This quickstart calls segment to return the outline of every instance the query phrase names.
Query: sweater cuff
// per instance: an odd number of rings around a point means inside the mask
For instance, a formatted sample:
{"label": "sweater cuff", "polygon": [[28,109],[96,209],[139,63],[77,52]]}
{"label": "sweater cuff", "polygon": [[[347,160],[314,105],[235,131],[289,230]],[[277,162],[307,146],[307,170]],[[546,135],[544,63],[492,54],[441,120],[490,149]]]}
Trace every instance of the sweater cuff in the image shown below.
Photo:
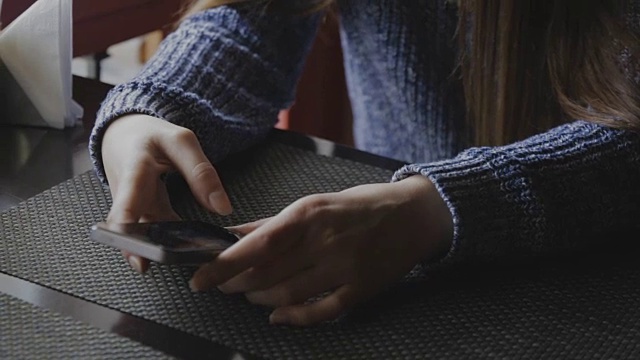
{"label": "sweater cuff", "polygon": [[180,89],[160,84],[147,82],[130,82],[116,87],[110,91],[97,114],[96,122],[90,136],[89,149],[92,162],[97,175],[103,185],[107,183],[101,150],[103,138],[108,126],[114,121],[123,116],[131,114],[141,114],[163,119],[182,126],[180,118],[189,117],[192,121],[207,114],[206,109],[209,105],[195,95],[186,93]]}
{"label": "sweater cuff", "polygon": [[517,184],[506,188],[497,173],[501,156],[497,149],[483,148],[475,148],[464,152],[452,159],[426,164],[413,164],[403,167],[394,174],[392,181],[399,181],[414,175],[422,175],[430,179],[448,207],[453,219],[453,241],[449,252],[441,259],[429,264],[424,264],[429,269],[477,260],[489,261],[497,257],[500,249],[491,249],[496,237],[505,238],[505,228],[517,217],[515,213],[509,214],[509,200],[517,198],[517,193],[523,189]]}

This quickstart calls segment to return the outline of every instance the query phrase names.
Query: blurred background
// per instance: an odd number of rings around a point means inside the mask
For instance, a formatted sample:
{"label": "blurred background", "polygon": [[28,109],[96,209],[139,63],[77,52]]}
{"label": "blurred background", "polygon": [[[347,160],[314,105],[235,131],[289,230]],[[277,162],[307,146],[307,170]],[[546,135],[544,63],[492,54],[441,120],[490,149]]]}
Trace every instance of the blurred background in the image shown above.
{"label": "blurred background", "polygon": [[[73,0],[74,44],[73,73],[79,76],[93,78],[113,85],[128,81],[139,71],[193,0],[111,0],[107,1],[85,0]],[[339,16],[334,13],[327,17],[319,32],[298,87],[295,105],[280,114],[278,127],[324,138],[346,145],[352,144],[350,107],[345,84],[338,28]],[[6,26],[37,0],[4,0],[2,4],[1,23]]]}

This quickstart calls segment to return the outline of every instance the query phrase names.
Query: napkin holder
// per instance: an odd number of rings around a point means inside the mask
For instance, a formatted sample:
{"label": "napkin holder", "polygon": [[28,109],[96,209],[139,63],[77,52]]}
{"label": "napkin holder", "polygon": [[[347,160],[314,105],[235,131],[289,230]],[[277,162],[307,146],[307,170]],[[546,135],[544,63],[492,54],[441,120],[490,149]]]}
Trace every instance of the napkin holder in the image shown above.
{"label": "napkin holder", "polygon": [[84,110],[72,98],[72,0],[38,0],[26,11],[17,18],[6,28],[0,32],[0,125],[20,125],[46,127],[61,129],[76,125]]}

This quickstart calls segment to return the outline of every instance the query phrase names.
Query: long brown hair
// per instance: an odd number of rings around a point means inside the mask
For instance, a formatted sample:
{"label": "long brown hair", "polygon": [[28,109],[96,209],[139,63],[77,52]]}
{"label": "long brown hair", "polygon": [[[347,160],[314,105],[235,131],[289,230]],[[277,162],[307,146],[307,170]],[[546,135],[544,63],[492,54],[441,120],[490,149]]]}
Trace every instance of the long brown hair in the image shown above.
{"label": "long brown hair", "polygon": [[[618,128],[640,130],[640,93],[638,84],[633,81],[638,64],[636,55],[638,43],[634,34],[626,28],[624,15],[627,8],[626,0],[457,0],[459,11],[458,39],[460,47],[460,73],[464,87],[470,135],[475,145],[499,145],[516,141],[572,119],[581,119]],[[246,0],[197,0],[190,9],[189,14],[212,7]],[[315,10],[328,6],[333,0],[310,0],[308,9]],[[276,4],[277,0],[253,0]]]}
{"label": "long brown hair", "polygon": [[522,139],[571,119],[582,119],[619,128],[640,129],[640,101],[638,87],[624,71],[634,66],[637,43],[635,37],[625,27],[625,2],[613,0],[499,0],[464,0],[459,2],[460,15],[458,40],[462,49],[461,68],[469,121],[473,128],[475,143],[481,145],[499,145]]}

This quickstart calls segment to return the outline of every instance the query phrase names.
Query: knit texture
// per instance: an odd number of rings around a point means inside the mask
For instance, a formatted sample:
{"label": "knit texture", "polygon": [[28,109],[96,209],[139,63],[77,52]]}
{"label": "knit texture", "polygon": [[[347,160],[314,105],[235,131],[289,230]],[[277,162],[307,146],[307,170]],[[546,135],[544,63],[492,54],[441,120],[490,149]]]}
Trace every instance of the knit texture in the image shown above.
{"label": "knit texture", "polygon": [[[582,121],[572,122],[508,146],[465,149],[464,108],[461,85],[452,75],[456,51],[455,45],[456,8],[444,1],[422,0],[403,1],[383,0],[377,1],[345,0],[340,2],[341,33],[348,87],[353,108],[356,145],[364,150],[413,163],[395,173],[394,182],[419,173],[429,177],[445,200],[454,219],[454,242],[446,262],[489,261],[561,252],[608,239],[609,231],[637,228],[640,201],[640,137],[635,133],[613,129]],[[214,162],[254,144],[266,134],[276,121],[278,111],[291,105],[297,80],[321,15],[306,16],[266,13],[254,6],[242,5],[208,10],[191,17],[163,42],[159,51],[135,79],[112,90],[103,104],[91,137],[90,149],[98,175],[104,180],[100,149],[102,136],[109,123],[123,114],[138,113],[152,115],[191,129],[196,133],[205,151]]]}

